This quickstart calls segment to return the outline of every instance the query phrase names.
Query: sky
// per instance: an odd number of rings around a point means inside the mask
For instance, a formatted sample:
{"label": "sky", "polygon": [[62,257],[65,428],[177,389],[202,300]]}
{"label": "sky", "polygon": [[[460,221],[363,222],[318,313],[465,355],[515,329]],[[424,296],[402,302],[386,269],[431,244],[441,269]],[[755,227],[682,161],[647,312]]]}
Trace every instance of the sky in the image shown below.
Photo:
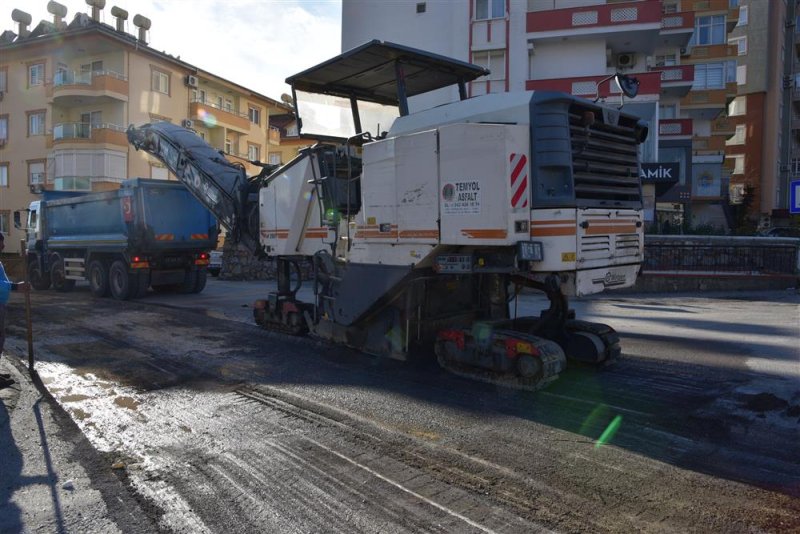
{"label": "sky", "polygon": [[[132,23],[134,15],[140,14],[152,20],[147,43],[154,49],[168,53],[201,69],[224,78],[279,101],[281,94],[290,91],[284,80],[289,76],[311,67],[341,53],[341,0],[108,0],[101,14],[101,21],[115,27],[116,20],[111,14],[112,5],[129,11],[126,32],[137,35],[139,30]],[[10,29],[17,32],[17,24],[11,20],[11,11],[16,7],[30,14],[32,18],[31,30],[43,19],[53,21],[46,9],[47,0],[0,0],[0,32]],[[90,13],[91,8],[82,0],[57,0],[68,8],[66,21],[71,22],[77,12]]]}

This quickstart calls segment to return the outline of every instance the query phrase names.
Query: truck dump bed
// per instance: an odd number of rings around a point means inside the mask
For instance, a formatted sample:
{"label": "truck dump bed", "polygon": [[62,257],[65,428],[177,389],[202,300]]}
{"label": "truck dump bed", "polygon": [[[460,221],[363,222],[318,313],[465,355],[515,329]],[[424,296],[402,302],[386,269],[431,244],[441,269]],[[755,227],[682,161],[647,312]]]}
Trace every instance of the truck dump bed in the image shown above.
{"label": "truck dump bed", "polygon": [[217,226],[214,216],[199,203],[181,183],[161,180],[133,179],[125,182],[119,190],[48,201],[44,210],[46,238],[49,247],[58,249],[91,247],[97,249],[135,248],[140,253],[155,252],[167,249],[216,249]]}

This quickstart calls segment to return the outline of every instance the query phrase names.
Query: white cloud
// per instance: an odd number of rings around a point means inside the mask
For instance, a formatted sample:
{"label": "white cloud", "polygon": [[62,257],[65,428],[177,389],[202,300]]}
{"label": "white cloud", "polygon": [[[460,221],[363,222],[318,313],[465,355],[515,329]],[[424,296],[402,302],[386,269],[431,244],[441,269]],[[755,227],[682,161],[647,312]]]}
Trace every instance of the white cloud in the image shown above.
{"label": "white cloud", "polygon": [[[275,99],[288,90],[285,78],[335,56],[340,52],[341,0],[108,0],[101,16],[102,21],[113,26],[115,21],[110,12],[112,6],[118,6],[128,11],[127,31],[134,35],[139,30],[131,23],[135,14],[141,14],[153,21],[148,37],[151,48],[179,57],[190,64]],[[18,7],[32,15],[34,27],[41,19],[52,20],[52,16],[46,12],[46,0],[19,0],[18,5],[3,1],[9,8],[0,14],[6,17],[0,25],[1,30],[17,28],[10,18],[11,7]],[[91,8],[82,0],[60,0],[68,9],[67,22],[71,22],[77,12],[89,12]]]}

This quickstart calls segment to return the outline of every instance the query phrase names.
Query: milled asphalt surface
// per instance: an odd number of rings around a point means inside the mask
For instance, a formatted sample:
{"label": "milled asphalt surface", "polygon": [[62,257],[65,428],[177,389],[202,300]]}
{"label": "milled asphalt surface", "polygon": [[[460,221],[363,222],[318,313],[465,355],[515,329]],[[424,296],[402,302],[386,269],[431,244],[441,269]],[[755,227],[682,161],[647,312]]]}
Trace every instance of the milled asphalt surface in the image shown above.
{"label": "milled asphalt surface", "polygon": [[0,533],[25,532],[92,532],[115,533],[156,532],[156,525],[141,508],[128,488],[123,474],[110,469],[113,461],[109,456],[97,452],[70,417],[50,395],[36,376],[32,381],[27,368],[16,355],[0,359],[0,372],[11,374],[16,383],[0,390],[0,509]]}
{"label": "milled asphalt surface", "polygon": [[[77,490],[107,523],[81,523],[66,505],[66,531],[124,530],[130,516],[140,519],[140,531],[214,532],[530,532],[545,529],[560,531],[800,531],[800,353],[797,346],[800,300],[796,292],[698,296],[652,295],[596,298],[574,303],[580,317],[608,322],[622,334],[623,359],[607,371],[572,368],[547,390],[536,393],[510,391],[460,379],[433,367],[385,362],[326,344],[267,333],[249,323],[253,296],[271,285],[213,281],[201,296],[149,296],[141,302],[94,301],[84,289],[70,295],[34,293],[37,368],[63,412],[50,403],[58,427],[79,428],[92,447],[52,446],[58,480],[75,476]],[[43,455],[35,440],[18,438],[16,404],[10,434],[24,455]],[[37,487],[42,516],[32,515],[25,524],[31,531],[44,524],[50,486]],[[17,307],[10,330],[14,353],[25,354],[21,316]],[[540,300],[526,296],[519,309],[526,313]],[[100,489],[108,478],[123,487],[111,492]],[[6,498],[18,507],[20,484]],[[88,484],[70,466],[70,460],[85,471]],[[71,443],[75,434],[48,434]],[[126,469],[110,469],[118,460]]]}

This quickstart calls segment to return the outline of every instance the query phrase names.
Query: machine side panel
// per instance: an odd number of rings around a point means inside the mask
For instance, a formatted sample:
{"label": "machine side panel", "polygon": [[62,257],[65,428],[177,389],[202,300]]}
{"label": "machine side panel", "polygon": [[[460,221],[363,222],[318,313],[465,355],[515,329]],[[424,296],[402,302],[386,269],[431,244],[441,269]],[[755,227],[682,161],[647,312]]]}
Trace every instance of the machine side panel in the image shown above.
{"label": "machine side panel", "polygon": [[[508,245],[528,238],[525,234],[517,234],[514,229],[514,220],[519,219],[526,222],[530,209],[530,184],[527,128],[523,126],[487,124],[455,124],[439,128],[439,165],[440,169],[439,202],[441,217],[441,243],[457,245]],[[512,161],[515,169],[524,158],[521,171],[516,177],[512,195]]]}
{"label": "machine side panel", "polygon": [[362,188],[363,203],[361,213],[358,217],[357,230],[355,234],[355,243],[361,241],[373,244],[379,243],[396,244],[398,232],[397,217],[396,192],[397,169],[396,164],[396,139],[387,139],[364,146]]}
{"label": "machine side panel", "polygon": [[439,241],[438,218],[439,220],[437,131],[430,131],[398,138],[395,145],[396,157],[396,195],[398,235],[398,243],[414,243],[436,245]]}

